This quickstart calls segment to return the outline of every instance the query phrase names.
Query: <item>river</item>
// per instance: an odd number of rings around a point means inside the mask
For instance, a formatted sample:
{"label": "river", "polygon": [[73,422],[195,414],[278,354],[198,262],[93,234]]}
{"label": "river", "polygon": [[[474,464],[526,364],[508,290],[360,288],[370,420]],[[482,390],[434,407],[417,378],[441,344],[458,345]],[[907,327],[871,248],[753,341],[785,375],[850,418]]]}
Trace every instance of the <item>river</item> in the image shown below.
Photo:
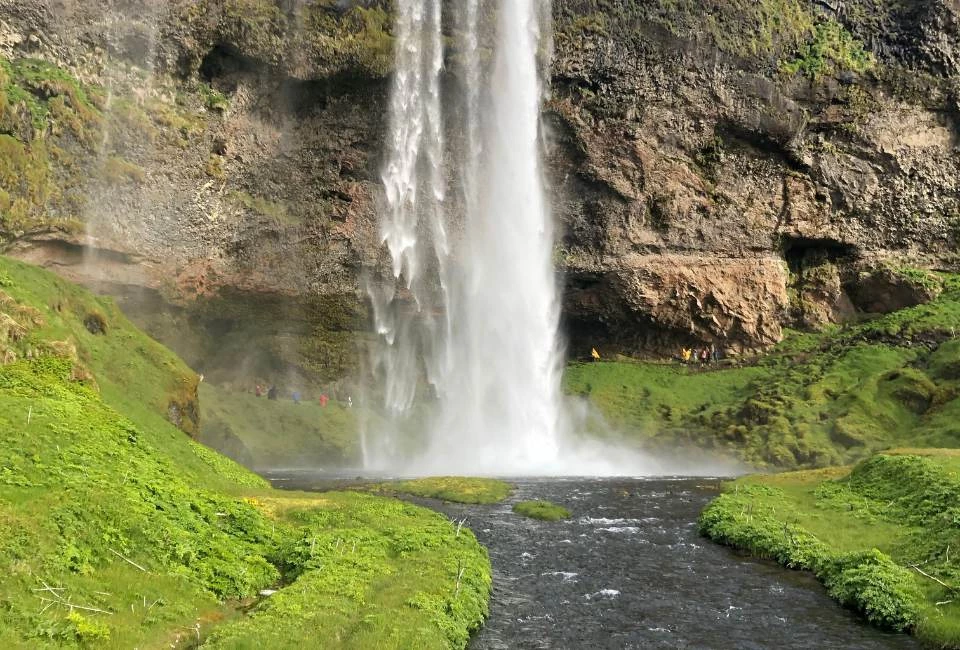
{"label": "river", "polygon": [[[716,479],[553,479],[511,481],[518,488],[506,503],[493,506],[472,506],[416,500],[454,518],[463,518],[490,552],[495,579],[489,620],[470,645],[472,650],[633,648],[758,650],[771,648],[892,649],[920,648],[911,637],[878,632],[835,604],[811,575],[745,557],[699,537],[696,527],[697,514],[717,492]],[[540,522],[519,517],[510,510],[514,501],[541,498],[565,505],[574,515],[564,522]],[[312,484],[302,475],[276,485],[304,489]]]}

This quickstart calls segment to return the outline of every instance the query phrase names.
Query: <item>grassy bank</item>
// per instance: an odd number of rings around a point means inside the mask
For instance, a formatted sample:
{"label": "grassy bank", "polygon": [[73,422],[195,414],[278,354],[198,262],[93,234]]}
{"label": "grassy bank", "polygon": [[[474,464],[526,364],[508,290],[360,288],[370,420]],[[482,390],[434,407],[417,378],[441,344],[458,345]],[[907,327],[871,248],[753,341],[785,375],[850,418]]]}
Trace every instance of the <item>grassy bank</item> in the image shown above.
{"label": "grassy bank", "polygon": [[[194,647],[198,640],[212,647],[301,647],[305,628],[326,647],[461,647],[485,615],[490,583],[489,560],[471,533],[428,510],[371,495],[278,493],[240,466],[192,441],[184,432],[196,430],[196,377],[180,360],[131,326],[112,305],[37,269],[0,257],[0,526],[0,647]],[[278,592],[255,605],[257,594],[268,587]]]}
{"label": "grassy bank", "polygon": [[233,391],[203,382],[200,386],[201,427],[199,439],[205,444],[220,450],[245,465],[258,468],[355,466],[360,459],[359,426],[355,411],[342,403],[331,401],[323,407],[315,401],[301,401],[298,405],[290,399],[270,400],[245,392]]}
{"label": "grassy bank", "polygon": [[727,485],[724,494],[711,503],[701,516],[700,530],[713,540],[776,561],[786,567],[813,571],[838,602],[861,613],[869,622],[887,629],[911,632],[941,647],[960,648],[960,524],[960,453],[955,450],[926,450],[876,455],[849,469],[819,470],[743,478]]}
{"label": "grassy bank", "polygon": [[603,362],[573,365],[565,375],[565,390],[590,400],[619,431],[629,438],[654,447],[682,444],[732,453],[757,466],[792,468],[849,464],[865,458],[876,451],[896,446],[960,447],[960,342],[954,338],[960,325],[960,281],[954,276],[932,276],[945,290],[930,304],[902,310],[865,323],[813,334],[794,333],[764,357],[704,369],[668,363]]}

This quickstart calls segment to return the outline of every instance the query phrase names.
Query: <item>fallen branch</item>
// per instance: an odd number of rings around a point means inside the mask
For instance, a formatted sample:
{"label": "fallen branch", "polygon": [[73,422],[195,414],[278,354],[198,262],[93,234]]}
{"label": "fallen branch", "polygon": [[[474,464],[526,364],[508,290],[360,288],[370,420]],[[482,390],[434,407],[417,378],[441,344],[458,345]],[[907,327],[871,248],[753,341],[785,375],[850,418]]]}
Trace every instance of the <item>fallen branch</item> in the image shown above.
{"label": "fallen branch", "polygon": [[[98,608],[75,604],[70,602],[69,600],[55,599],[51,599],[44,597],[40,597],[40,601],[49,603],[48,607],[51,605],[58,604],[71,609],[80,609],[80,610],[113,615],[112,612]],[[45,607],[43,611],[47,611]]]}
{"label": "fallen branch", "polygon": [[954,600],[949,600],[945,601],[940,601],[935,603],[935,607],[936,605],[937,607],[946,605],[950,604],[954,602]]}
{"label": "fallen branch", "polygon": [[126,562],[143,572],[149,572],[145,568],[126,557],[114,550],[114,549],[110,548],[108,550]]}
{"label": "fallen branch", "polygon": [[929,574],[920,569],[917,565],[911,565],[910,569],[911,568],[915,569],[919,573],[924,576],[936,582],[942,586],[950,591],[955,591],[958,589],[956,587],[952,586]]}

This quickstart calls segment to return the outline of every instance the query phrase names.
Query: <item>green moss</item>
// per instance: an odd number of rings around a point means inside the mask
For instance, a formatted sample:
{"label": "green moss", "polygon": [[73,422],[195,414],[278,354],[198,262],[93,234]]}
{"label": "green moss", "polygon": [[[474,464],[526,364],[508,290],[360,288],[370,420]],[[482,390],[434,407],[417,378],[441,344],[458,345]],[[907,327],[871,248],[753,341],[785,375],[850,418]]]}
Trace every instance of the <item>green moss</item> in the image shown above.
{"label": "green moss", "polygon": [[46,210],[48,205],[59,198],[59,192],[51,171],[48,150],[45,144],[39,141],[27,145],[8,135],[0,134],[0,236],[4,232],[15,235],[35,227],[48,221]]}
{"label": "green moss", "polygon": [[259,196],[254,196],[244,190],[230,191],[225,197],[235,205],[265,217],[271,218],[280,224],[287,224],[296,223],[292,216],[286,203],[273,201]]}
{"label": "green moss", "polygon": [[652,22],[663,26],[678,37],[699,40],[705,35],[721,50],[738,56],[762,58],[761,65],[769,65],[780,57],[794,51],[807,41],[813,31],[815,19],[808,3],[797,0],[708,0],[704,2],[692,0],[660,0],[642,3],[623,0],[582,0],[573,7],[565,8],[557,23],[561,39],[577,32],[571,25],[580,23],[584,17],[600,14],[618,17],[605,25],[605,29],[611,36],[628,42],[643,37],[644,24]]}
{"label": "green moss", "polygon": [[105,161],[103,165],[102,174],[103,178],[109,182],[114,184],[127,183],[142,184],[146,179],[145,173],[142,167],[123,158],[116,156],[110,156]]}
{"label": "green moss", "polygon": [[525,517],[545,521],[558,521],[569,518],[572,514],[568,509],[553,503],[546,501],[537,500],[535,501],[524,501],[514,504],[512,511]]}
{"label": "green moss", "polygon": [[490,564],[485,552],[470,532],[456,527],[443,516],[406,503],[359,494],[324,494],[322,507],[284,508],[281,518],[297,526],[300,532],[282,547],[281,556],[295,582],[258,606],[247,618],[228,624],[216,631],[204,647],[221,648],[301,648],[305,639],[326,640],[325,647],[360,648],[390,647],[405,648],[465,648],[471,631],[479,627],[487,613],[487,599],[491,585]]}
{"label": "green moss", "polygon": [[226,181],[227,175],[224,166],[224,159],[221,155],[211,154],[209,157],[204,169],[205,173],[212,178],[219,181]]}
{"label": "green moss", "polygon": [[504,481],[493,479],[453,477],[434,477],[386,483],[376,486],[376,489],[387,492],[407,494],[422,497],[440,499],[451,502],[473,504],[493,504],[501,502],[507,498],[512,491],[512,486]]}
{"label": "green moss", "polygon": [[74,190],[80,185],[84,172],[82,162],[102,140],[103,120],[100,107],[102,97],[98,88],[82,84],[64,69],[37,59],[7,59],[0,56],[0,243],[36,229],[55,227],[71,230],[83,203]]}
{"label": "green moss", "polygon": [[[386,76],[393,66],[393,38],[390,32],[390,15],[382,6],[352,6],[344,10],[336,0],[317,0],[298,6],[289,13],[282,11],[275,3],[258,0],[228,0],[222,7],[218,29],[221,41],[232,45],[244,55],[271,65],[290,63],[290,53],[304,53],[304,61],[308,60],[321,67],[319,73],[331,76],[338,74],[360,74],[377,78]],[[189,24],[200,22],[209,11],[206,2],[200,2],[185,9],[184,21]]]}
{"label": "green moss", "polygon": [[91,126],[99,125],[101,118],[99,109],[94,103],[95,94],[62,68],[38,59],[25,58],[10,60],[0,58],[0,89],[6,96],[5,103],[9,106],[22,106],[29,115],[34,131],[42,134],[50,128],[56,128],[55,120],[50,120],[53,111],[53,118],[70,119],[76,136],[85,139],[85,131]]}
{"label": "green moss", "polygon": [[201,83],[198,87],[199,93],[205,107],[209,110],[220,113],[225,112],[229,107],[229,101],[227,97],[217,89],[206,83]]}
{"label": "green moss", "polygon": [[[957,584],[960,568],[948,550],[957,544],[956,511],[960,502],[960,460],[955,451],[926,450],[922,456],[912,453],[874,456],[849,471],[843,469],[741,479],[725,487],[725,493],[709,505],[700,518],[701,532],[715,540],[779,562],[787,567],[811,570],[822,580],[833,598],[859,612],[874,624],[888,629],[912,631],[941,647],[956,647],[960,640],[960,608],[951,603],[951,590],[938,583]],[[935,580],[911,569],[918,565]]]}
{"label": "green moss", "polygon": [[863,43],[856,39],[839,23],[833,19],[817,24],[813,31],[811,39],[800,48],[795,58],[781,63],[781,69],[788,74],[802,73],[814,80],[826,76],[830,76],[846,71],[862,73],[872,70],[876,65],[876,61],[872,54],[864,49]]}

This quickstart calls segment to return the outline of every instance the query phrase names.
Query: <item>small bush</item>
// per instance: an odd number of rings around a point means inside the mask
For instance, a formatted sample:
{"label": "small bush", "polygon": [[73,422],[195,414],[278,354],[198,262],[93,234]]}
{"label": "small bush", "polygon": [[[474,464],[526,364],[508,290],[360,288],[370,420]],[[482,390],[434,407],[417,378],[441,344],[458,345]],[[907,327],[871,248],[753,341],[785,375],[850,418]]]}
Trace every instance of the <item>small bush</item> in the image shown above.
{"label": "small bush", "polygon": [[869,551],[847,554],[827,563],[820,575],[831,596],[843,605],[859,612],[876,626],[897,631],[905,631],[913,628],[920,618],[922,595],[912,575],[904,568],[899,566],[883,553],[875,549]]}

